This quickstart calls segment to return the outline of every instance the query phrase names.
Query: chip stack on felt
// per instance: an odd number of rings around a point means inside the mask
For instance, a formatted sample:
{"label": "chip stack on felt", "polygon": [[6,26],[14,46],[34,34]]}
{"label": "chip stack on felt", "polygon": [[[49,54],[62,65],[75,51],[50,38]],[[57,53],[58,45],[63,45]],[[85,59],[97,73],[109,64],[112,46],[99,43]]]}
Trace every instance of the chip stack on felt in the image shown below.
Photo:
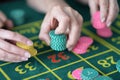
{"label": "chip stack on felt", "polygon": [[108,38],[112,36],[112,32],[110,28],[108,27],[107,26],[105,22],[101,22],[100,15],[100,11],[98,11],[94,13],[92,17],[92,25],[96,30],[98,35],[105,38]]}
{"label": "chip stack on felt", "polygon": [[98,78],[99,73],[95,70],[91,68],[87,68],[83,70],[81,76],[83,80],[94,80],[97,76]]}
{"label": "chip stack on felt", "polygon": [[75,46],[72,51],[76,53],[77,54],[83,54],[87,52],[87,50],[92,43],[93,43],[93,39],[89,37],[85,36],[81,36],[78,41],[76,45]]}
{"label": "chip stack on felt", "polygon": [[96,69],[91,68],[87,68],[83,69],[84,68],[80,68],[73,70],[72,75],[72,77],[76,80],[113,80],[113,79],[107,76],[105,76],[99,75],[98,71],[94,70]]}
{"label": "chip stack on felt", "polygon": [[51,39],[50,43],[50,47],[54,50],[58,51],[62,51],[66,49],[67,36],[64,34],[55,34],[55,30],[51,30],[49,33],[50,39]]}

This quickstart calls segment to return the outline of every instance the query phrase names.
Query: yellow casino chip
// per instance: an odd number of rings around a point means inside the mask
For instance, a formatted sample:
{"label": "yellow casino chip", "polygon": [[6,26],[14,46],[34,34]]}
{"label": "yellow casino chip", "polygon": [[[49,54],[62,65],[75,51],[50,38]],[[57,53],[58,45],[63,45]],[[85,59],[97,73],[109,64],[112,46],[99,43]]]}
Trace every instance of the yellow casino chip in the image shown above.
{"label": "yellow casino chip", "polygon": [[32,55],[30,56],[35,56],[37,54],[37,50],[33,47],[35,46],[29,46],[21,42],[16,42],[16,44],[17,46],[26,50]]}
{"label": "yellow casino chip", "polygon": [[21,48],[26,49],[28,49],[33,46],[29,46],[21,42],[16,42],[16,45]]}
{"label": "yellow casino chip", "polygon": [[32,47],[27,50],[30,52],[31,56],[35,56],[37,54],[37,50],[34,48]]}

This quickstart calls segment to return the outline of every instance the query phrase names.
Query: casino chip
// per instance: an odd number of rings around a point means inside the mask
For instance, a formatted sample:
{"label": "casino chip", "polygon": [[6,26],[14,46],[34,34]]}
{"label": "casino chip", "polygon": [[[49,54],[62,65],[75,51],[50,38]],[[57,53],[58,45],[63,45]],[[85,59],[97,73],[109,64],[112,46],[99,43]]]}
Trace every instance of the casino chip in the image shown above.
{"label": "casino chip", "polygon": [[116,66],[117,69],[120,73],[120,60],[118,60]]}
{"label": "casino chip", "polygon": [[101,29],[105,27],[106,27],[106,23],[105,22],[101,22],[100,15],[100,11],[98,11],[94,13],[92,17],[92,24],[95,29]]}
{"label": "casino chip", "polygon": [[106,27],[105,28],[99,29],[97,29],[97,34],[102,37],[107,38],[111,37],[113,33],[112,32],[110,28]]}
{"label": "casino chip", "polygon": [[94,80],[94,78],[98,77],[99,73],[95,70],[91,68],[87,68],[83,70],[81,76],[83,80]]}
{"label": "casino chip", "polygon": [[107,76],[100,76],[94,79],[95,80],[113,80],[113,79]]}
{"label": "casino chip", "polygon": [[16,42],[16,46],[17,46],[28,51],[31,55],[31,56],[35,56],[37,54],[37,50],[33,47],[35,46],[29,46],[21,42]]}
{"label": "casino chip", "polygon": [[73,79],[74,78],[78,80],[82,80],[81,74],[83,69],[81,68],[77,69],[72,72]]}
{"label": "casino chip", "polygon": [[58,51],[62,51],[66,49],[67,36],[64,34],[55,34],[55,30],[51,30],[49,33],[49,35],[51,39],[50,43],[50,47],[54,50]]}
{"label": "casino chip", "polygon": [[14,9],[16,10],[12,10],[10,14],[11,17],[15,23],[15,24],[20,25],[24,23],[25,21],[25,11],[21,9]]}
{"label": "casino chip", "polygon": [[100,15],[100,11],[98,11],[94,13],[92,17],[92,26],[97,30],[96,33],[100,36],[106,38],[107,38],[111,37],[113,33],[112,34],[112,30],[108,27],[107,26],[105,22],[101,22]]}
{"label": "casino chip", "polygon": [[80,37],[80,38],[75,46],[72,51],[76,53],[77,54],[83,54],[87,52],[87,50],[92,43],[93,43],[93,39],[89,37],[85,36],[84,36]]}

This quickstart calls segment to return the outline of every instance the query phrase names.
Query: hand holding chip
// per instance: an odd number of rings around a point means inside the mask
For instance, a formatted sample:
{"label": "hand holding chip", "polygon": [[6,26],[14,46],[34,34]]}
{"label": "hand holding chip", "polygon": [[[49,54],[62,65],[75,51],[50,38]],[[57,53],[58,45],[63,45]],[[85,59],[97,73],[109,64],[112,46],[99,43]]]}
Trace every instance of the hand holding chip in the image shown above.
{"label": "hand holding chip", "polygon": [[96,11],[100,10],[100,11],[101,16],[100,14],[101,22],[105,22],[108,27],[110,26],[117,16],[119,11],[119,7],[117,1],[118,0],[88,0],[89,8],[90,6],[91,15],[93,15]]}
{"label": "hand holding chip", "polygon": [[75,10],[68,6],[55,6],[49,11],[47,12],[49,13],[47,13],[41,26],[41,30],[39,35],[40,39],[45,41],[46,42],[48,43],[46,44],[50,44],[50,39],[49,34],[50,30],[55,29],[55,33],[57,34],[61,34],[64,33],[68,35],[68,38],[66,46],[69,49],[67,50],[72,50],[75,45],[77,42],[80,36],[81,28],[83,21],[83,19],[81,15]]}
{"label": "hand holding chip", "polygon": [[30,53],[23,49],[18,47],[15,45],[9,42],[10,41],[18,42],[22,42],[28,45],[33,45],[32,41],[19,34],[15,32],[10,31],[8,30],[0,29],[0,60],[10,62],[16,62],[27,61],[28,59],[29,57],[30,59]]}

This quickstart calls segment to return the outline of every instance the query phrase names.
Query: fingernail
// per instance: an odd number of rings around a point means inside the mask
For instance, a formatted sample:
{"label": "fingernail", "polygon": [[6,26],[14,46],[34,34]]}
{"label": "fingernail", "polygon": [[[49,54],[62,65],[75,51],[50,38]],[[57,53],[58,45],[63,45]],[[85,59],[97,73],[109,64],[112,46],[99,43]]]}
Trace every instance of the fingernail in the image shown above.
{"label": "fingernail", "polygon": [[27,41],[27,44],[31,46],[32,44],[33,46],[33,42],[31,41]]}
{"label": "fingernail", "polygon": [[105,20],[104,16],[101,20],[101,22],[104,22]]}
{"label": "fingernail", "polygon": [[107,25],[108,28],[111,24],[111,22],[108,22]]}
{"label": "fingernail", "polygon": [[50,45],[50,41],[47,41],[47,44]]}
{"label": "fingernail", "polygon": [[55,29],[55,34],[59,34],[60,33],[56,30]]}
{"label": "fingernail", "polygon": [[23,61],[27,61],[28,59],[29,58],[22,57],[21,60]]}
{"label": "fingernail", "polygon": [[29,52],[25,52],[25,57],[30,58],[31,56]]}
{"label": "fingernail", "polygon": [[72,47],[67,49],[70,51],[72,50]]}

